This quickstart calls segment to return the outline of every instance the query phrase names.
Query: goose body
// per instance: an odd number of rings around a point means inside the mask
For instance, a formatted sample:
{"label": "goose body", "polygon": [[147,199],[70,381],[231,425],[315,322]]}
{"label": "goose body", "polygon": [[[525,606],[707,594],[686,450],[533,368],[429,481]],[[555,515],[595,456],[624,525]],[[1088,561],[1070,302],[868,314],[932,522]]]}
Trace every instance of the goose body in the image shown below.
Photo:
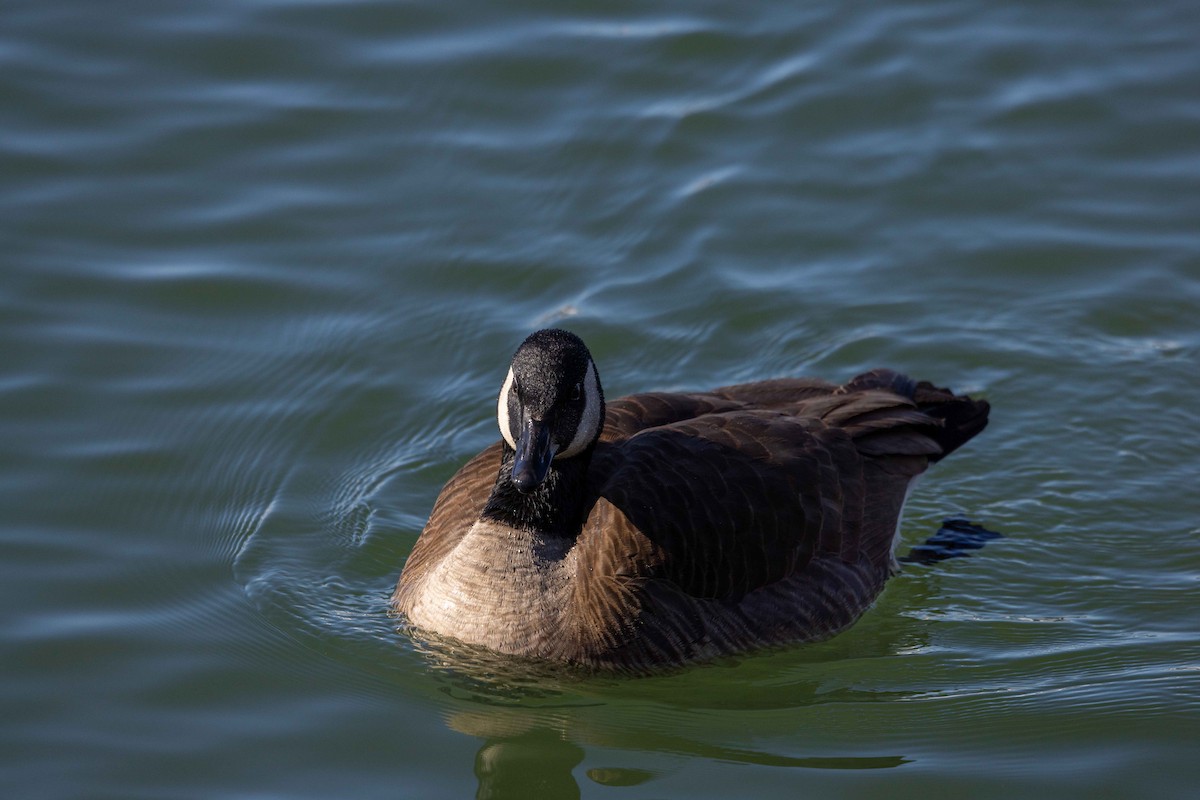
{"label": "goose body", "polygon": [[726,386],[701,393],[640,393],[605,403],[594,363],[583,341],[566,331],[546,330],[533,333],[517,350],[497,403],[502,439],[467,462],[445,485],[400,577],[392,605],[418,628],[515,656],[609,670],[640,672],[773,645],[825,638],[849,626],[872,604],[895,569],[894,544],[902,508],[914,481],[925,469],[984,429],[989,405],[886,370],[871,371],[840,386],[816,379],[789,378]]}

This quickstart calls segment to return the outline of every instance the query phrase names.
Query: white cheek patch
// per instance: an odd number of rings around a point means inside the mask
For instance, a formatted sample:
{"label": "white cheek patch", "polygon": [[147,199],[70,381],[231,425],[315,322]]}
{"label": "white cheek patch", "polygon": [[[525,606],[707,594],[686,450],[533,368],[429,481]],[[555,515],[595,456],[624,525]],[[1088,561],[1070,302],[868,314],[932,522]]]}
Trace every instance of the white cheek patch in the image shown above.
{"label": "white cheek patch", "polygon": [[499,427],[503,438],[511,448],[516,449],[516,443],[512,434],[508,410],[509,406],[509,396],[514,380],[514,375],[511,366],[500,392],[498,400],[497,417]]}
{"label": "white cheek patch", "polygon": [[600,414],[601,400],[597,373],[593,362],[589,361],[588,368],[584,382],[585,407],[580,422],[571,443],[557,457],[562,458],[571,457],[579,454],[589,445],[599,432],[601,421]]}

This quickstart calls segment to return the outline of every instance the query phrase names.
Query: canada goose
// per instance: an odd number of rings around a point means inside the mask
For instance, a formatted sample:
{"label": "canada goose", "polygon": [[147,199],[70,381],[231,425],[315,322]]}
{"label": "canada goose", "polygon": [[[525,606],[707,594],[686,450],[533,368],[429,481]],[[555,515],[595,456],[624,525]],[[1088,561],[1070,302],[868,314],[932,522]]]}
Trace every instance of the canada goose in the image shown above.
{"label": "canada goose", "polygon": [[825,638],[849,626],[869,607],[897,567],[893,552],[902,506],[917,475],[985,428],[989,405],[884,369],[865,373],[841,386],[815,379],[785,378],[723,387],[700,393],[641,393],[605,403],[596,367],[583,340],[565,330],[547,329],[532,333],[517,349],[499,394],[497,416],[502,439],[467,462],[445,485],[399,579],[392,605],[416,627],[507,654],[600,669],[639,672],[772,645]]}

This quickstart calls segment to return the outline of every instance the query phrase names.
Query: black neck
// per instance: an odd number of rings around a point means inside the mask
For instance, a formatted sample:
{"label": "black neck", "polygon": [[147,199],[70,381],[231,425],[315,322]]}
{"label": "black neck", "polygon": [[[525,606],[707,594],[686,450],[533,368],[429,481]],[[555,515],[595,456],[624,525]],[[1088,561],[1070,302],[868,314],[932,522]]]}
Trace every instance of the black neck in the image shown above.
{"label": "black neck", "polygon": [[519,529],[574,538],[578,533],[584,520],[587,472],[594,448],[589,448],[578,456],[553,462],[544,482],[529,494],[520,493],[512,480],[512,468],[515,454],[512,448],[505,444],[496,482],[481,516]]}

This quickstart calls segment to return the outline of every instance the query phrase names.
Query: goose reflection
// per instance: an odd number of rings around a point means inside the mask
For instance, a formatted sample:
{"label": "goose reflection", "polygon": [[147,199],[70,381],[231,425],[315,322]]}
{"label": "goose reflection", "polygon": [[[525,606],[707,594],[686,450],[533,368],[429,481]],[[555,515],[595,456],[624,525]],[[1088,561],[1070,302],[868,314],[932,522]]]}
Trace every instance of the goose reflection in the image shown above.
{"label": "goose reflection", "polygon": [[[555,800],[581,797],[580,779],[611,787],[628,787],[641,785],[661,776],[665,771],[613,764],[591,766],[577,776],[577,770],[588,754],[584,747],[569,738],[565,730],[538,723],[536,714],[525,715],[495,708],[492,713],[474,711],[451,714],[446,722],[453,730],[482,739],[482,743],[475,759],[474,770],[478,783],[477,798],[491,800],[524,800],[535,797]],[[845,757],[826,756],[794,757],[747,749],[719,746],[657,732],[615,742],[588,742],[594,746],[629,749],[632,744],[677,755],[771,767],[819,769],[885,769],[899,766],[910,761],[901,756]]]}
{"label": "goose reflection", "polygon": [[[478,664],[478,671],[464,670],[462,653],[455,655],[452,669],[438,670],[446,726],[480,741],[474,765],[478,798],[579,798],[584,780],[610,787],[630,787],[649,783],[697,759],[780,768],[823,769],[888,769],[912,760],[899,754],[837,756],[826,753],[796,756],[739,744],[745,738],[735,733],[721,744],[722,727],[737,723],[738,711],[785,710],[836,702],[876,702],[894,700],[893,693],[823,686],[821,681],[793,682],[786,687],[754,688],[752,682],[745,694],[720,700],[700,693],[690,701],[662,691],[672,679],[660,679],[658,687],[636,680],[599,682],[593,679],[516,673],[509,662],[506,673],[493,664]],[[662,755],[678,757],[677,766],[664,769]],[[695,725],[697,715],[712,724]],[[688,685],[675,689],[688,696]]]}

